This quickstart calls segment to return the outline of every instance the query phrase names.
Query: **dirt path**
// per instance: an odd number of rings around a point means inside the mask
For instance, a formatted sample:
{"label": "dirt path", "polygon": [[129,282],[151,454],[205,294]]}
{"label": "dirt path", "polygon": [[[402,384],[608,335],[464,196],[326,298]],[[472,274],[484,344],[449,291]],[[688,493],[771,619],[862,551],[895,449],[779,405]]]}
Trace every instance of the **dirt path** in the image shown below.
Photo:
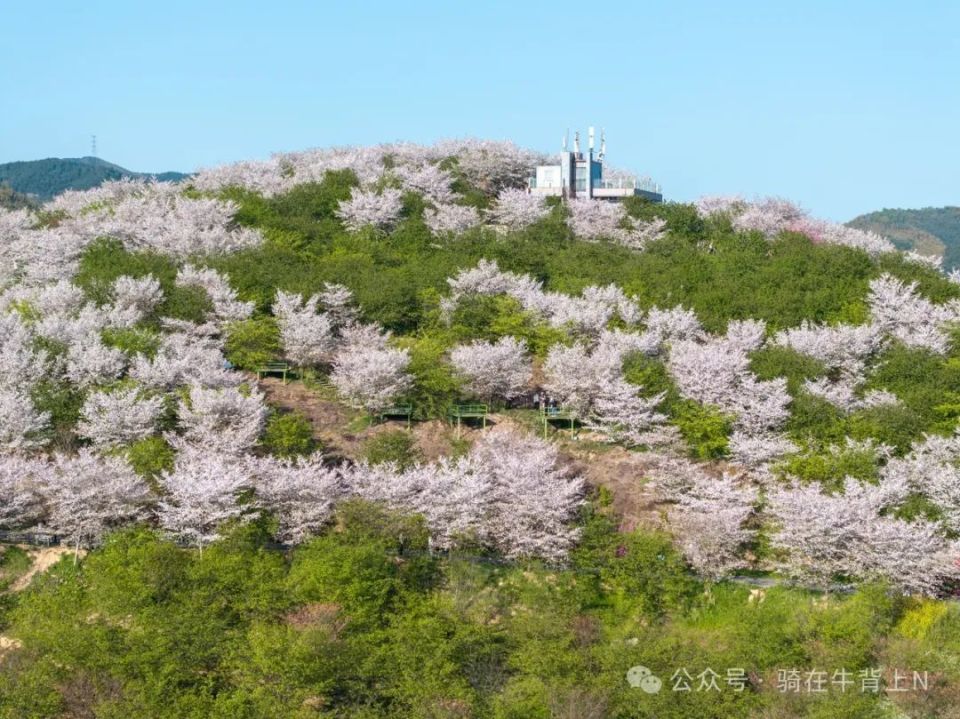
{"label": "dirt path", "polygon": [[582,475],[591,487],[604,487],[612,493],[614,511],[621,518],[621,531],[631,531],[640,526],[650,529],[664,529],[666,524],[662,506],[662,499],[654,488],[647,483],[646,476],[654,465],[651,458],[642,453],[629,451],[621,447],[606,447],[599,451],[581,450],[566,444],[564,450],[571,460],[571,468]]}
{"label": "dirt path", "polygon": [[[322,444],[325,453],[332,456],[356,459],[364,442],[379,433],[407,428],[404,420],[390,420],[357,430],[349,428],[357,415],[342,404],[332,399],[326,399],[317,392],[298,381],[290,381],[285,385],[281,378],[266,377],[258,381],[251,375],[250,380],[257,383],[264,395],[267,403],[284,411],[293,411],[301,413],[311,422],[314,438]],[[451,453],[455,436],[454,430],[445,422],[438,420],[414,422],[410,428],[425,460],[432,461]],[[478,430],[464,426],[460,435],[466,440],[475,435]]]}
{"label": "dirt path", "polygon": [[0,660],[2,660],[5,654],[13,650],[21,648],[22,644],[19,640],[0,635]]}
{"label": "dirt path", "polygon": [[264,393],[267,403],[287,411],[299,412],[309,419],[313,427],[314,438],[329,447],[339,447],[343,437],[343,428],[352,420],[352,414],[339,402],[325,399],[299,381],[290,381],[284,384],[281,378],[265,377],[257,381],[251,378]]}
{"label": "dirt path", "polygon": [[[594,451],[577,442],[562,441],[562,450],[573,471],[581,474],[592,487],[604,486],[612,492],[614,511],[623,518],[621,527],[627,532],[639,526],[662,529],[664,524],[659,497],[652,488],[647,487],[644,479],[652,464],[645,455],[618,447],[604,447]],[[292,380],[285,385],[280,378],[266,377],[257,382],[269,404],[283,410],[300,412],[311,422],[315,439],[321,442],[327,455],[356,460],[365,441],[379,433],[405,428],[404,421],[388,421],[354,431],[349,426],[357,415],[337,401],[324,398],[301,382]],[[438,420],[412,423],[411,430],[425,461],[434,461],[452,452],[457,441],[456,432],[448,423]],[[491,414],[488,419],[488,426],[515,425],[522,431],[528,431],[507,414]],[[477,438],[483,430],[464,424],[459,437],[469,442]]]}
{"label": "dirt path", "polygon": [[[22,545],[17,545],[29,555],[32,562],[30,568],[11,585],[9,591],[14,592],[22,591],[28,587],[34,576],[47,570],[59,561],[63,556],[77,554],[76,550],[63,546],[39,548]],[[79,554],[80,558],[87,552],[80,550]]]}

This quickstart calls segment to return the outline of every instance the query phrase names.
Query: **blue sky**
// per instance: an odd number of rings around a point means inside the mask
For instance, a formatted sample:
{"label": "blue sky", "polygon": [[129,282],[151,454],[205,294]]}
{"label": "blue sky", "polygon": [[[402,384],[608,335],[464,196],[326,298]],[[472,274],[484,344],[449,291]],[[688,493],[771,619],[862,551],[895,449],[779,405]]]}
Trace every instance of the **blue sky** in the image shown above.
{"label": "blue sky", "polygon": [[707,193],[777,194],[799,202],[818,215],[840,220],[878,208],[960,204],[960,2],[662,2],[658,3],[476,2],[216,2],[91,0],[43,3],[9,2],[0,7],[0,82],[6,93],[0,112],[0,161],[89,154],[90,134],[97,134],[100,156],[135,170],[183,170],[310,147],[401,140],[427,142],[456,135],[506,139],[544,150],[557,150],[565,128],[606,127],[609,162],[658,179],[669,199],[688,200]]}

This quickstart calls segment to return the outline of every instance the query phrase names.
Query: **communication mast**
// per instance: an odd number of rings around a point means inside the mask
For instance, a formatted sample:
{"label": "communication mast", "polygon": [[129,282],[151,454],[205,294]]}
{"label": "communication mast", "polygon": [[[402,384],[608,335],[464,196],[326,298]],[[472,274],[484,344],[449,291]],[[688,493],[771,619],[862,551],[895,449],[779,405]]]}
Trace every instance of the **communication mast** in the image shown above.
{"label": "communication mast", "polygon": [[91,135],[91,157],[97,157],[97,142],[96,135]]}

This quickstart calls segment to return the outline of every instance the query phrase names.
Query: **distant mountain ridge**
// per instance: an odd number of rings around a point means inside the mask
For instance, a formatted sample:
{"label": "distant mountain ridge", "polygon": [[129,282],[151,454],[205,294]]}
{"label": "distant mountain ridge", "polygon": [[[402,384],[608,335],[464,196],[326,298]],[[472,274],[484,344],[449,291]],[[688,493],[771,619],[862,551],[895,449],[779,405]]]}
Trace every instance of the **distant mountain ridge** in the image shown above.
{"label": "distant mountain ridge", "polygon": [[942,257],[944,269],[960,268],[960,207],[948,206],[938,208],[932,207],[917,209],[886,209],[862,215],[850,221],[848,225],[859,229],[873,231],[890,239],[899,249],[914,250],[922,254]]}
{"label": "distant mountain ridge", "polygon": [[45,201],[67,190],[81,190],[93,188],[106,181],[127,178],[153,178],[163,181],[175,181],[185,178],[189,174],[177,172],[145,173],[132,171],[96,157],[52,158],[29,161],[20,161],[0,164],[0,184],[19,194],[33,196],[41,201]]}

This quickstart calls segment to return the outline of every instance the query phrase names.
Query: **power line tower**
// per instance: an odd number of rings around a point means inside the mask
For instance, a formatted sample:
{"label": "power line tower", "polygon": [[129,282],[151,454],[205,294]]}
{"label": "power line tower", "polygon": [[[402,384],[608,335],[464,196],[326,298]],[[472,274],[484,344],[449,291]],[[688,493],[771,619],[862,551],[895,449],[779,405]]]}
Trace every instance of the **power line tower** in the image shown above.
{"label": "power line tower", "polygon": [[91,135],[91,157],[97,157],[97,142],[96,135]]}

